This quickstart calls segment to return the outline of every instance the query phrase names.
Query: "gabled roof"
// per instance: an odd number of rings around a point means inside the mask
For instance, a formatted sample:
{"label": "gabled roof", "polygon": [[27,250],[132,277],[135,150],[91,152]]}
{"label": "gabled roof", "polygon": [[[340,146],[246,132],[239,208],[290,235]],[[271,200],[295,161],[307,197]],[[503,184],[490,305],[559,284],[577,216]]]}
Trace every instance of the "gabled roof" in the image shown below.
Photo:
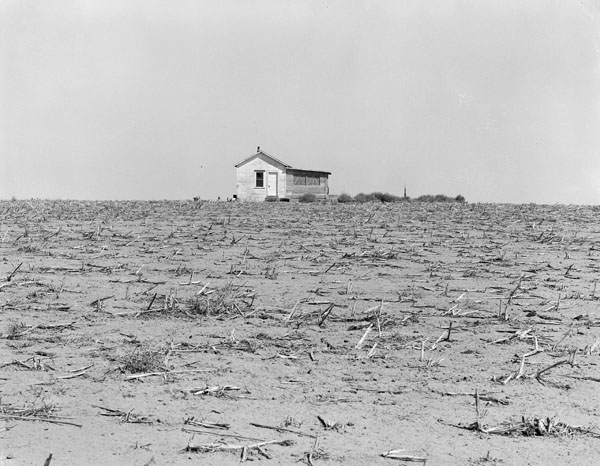
{"label": "gabled roof", "polygon": [[267,153],[261,150],[256,153],[243,160],[234,166],[236,167],[236,168],[240,166],[261,155],[261,154],[266,157],[282,165],[286,168],[292,168],[291,165],[287,164],[286,163]]}

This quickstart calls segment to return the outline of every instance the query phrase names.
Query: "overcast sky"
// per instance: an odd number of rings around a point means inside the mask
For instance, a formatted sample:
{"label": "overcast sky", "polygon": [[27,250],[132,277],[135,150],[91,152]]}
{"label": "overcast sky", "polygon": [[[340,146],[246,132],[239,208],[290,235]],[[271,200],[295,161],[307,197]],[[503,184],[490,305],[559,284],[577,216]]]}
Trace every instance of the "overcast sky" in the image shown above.
{"label": "overcast sky", "polygon": [[600,204],[600,2],[596,0],[459,1],[447,0],[254,0],[138,0],[0,0],[0,198],[175,199],[230,197],[235,191],[235,164],[254,153],[258,147],[297,168],[331,171],[331,193],[385,191],[401,195],[405,184],[410,197],[425,194],[464,195],[468,201]]}

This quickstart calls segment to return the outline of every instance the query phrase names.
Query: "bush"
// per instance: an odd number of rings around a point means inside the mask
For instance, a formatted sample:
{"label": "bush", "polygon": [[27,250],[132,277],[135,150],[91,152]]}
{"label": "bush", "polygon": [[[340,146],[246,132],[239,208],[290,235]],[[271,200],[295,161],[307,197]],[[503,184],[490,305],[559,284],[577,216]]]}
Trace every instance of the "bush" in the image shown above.
{"label": "bush", "polygon": [[415,199],[418,202],[445,202],[443,203],[452,202],[458,202],[465,203],[465,198],[461,195],[459,195],[455,198],[450,197],[442,194],[438,194],[436,195],[422,195]]}
{"label": "bush", "polygon": [[377,198],[372,194],[368,194],[360,193],[356,195],[354,199],[356,202],[360,202],[360,203],[377,201]]}
{"label": "bush", "polygon": [[351,196],[345,193],[342,193],[342,194],[338,196],[337,201],[341,203],[349,203],[354,202],[354,198]]}
{"label": "bush", "polygon": [[434,197],[431,195],[421,195],[415,199],[415,201],[420,202],[434,202]]}
{"label": "bush", "polygon": [[316,197],[314,194],[310,193],[305,193],[300,197],[299,202],[306,203],[311,203],[316,202]]}
{"label": "bush", "polygon": [[371,195],[381,202],[385,203],[392,202],[396,202],[400,200],[400,198],[399,197],[388,193],[375,192],[371,194]]}
{"label": "bush", "polygon": [[[380,192],[373,192],[368,194],[364,193],[360,193],[353,197],[345,193],[338,196],[337,201],[341,203],[356,202],[360,203],[373,202],[389,203],[402,202],[408,202],[412,200],[409,197],[399,196],[393,194]],[[426,202],[430,203],[437,202],[450,203],[452,202],[465,203],[466,201],[463,195],[458,195],[454,198],[441,194],[435,195],[423,195],[414,199],[414,201],[421,202]]]}
{"label": "bush", "polygon": [[354,198],[354,201],[362,203],[367,202],[378,202],[387,203],[404,201],[407,199],[388,193],[374,192],[369,194],[361,193],[357,194]]}

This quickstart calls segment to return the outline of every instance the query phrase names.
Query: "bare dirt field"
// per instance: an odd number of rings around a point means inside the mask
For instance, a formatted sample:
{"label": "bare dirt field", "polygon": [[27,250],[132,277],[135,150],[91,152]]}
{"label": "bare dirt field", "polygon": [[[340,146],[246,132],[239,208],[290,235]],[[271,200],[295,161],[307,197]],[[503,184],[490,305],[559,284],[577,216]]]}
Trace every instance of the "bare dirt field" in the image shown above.
{"label": "bare dirt field", "polygon": [[433,204],[249,204],[197,202],[80,202],[76,201],[0,201],[0,465],[229,465],[252,460],[261,464],[364,465],[418,464],[439,465],[597,464],[600,450],[600,285],[600,208],[571,206]]}

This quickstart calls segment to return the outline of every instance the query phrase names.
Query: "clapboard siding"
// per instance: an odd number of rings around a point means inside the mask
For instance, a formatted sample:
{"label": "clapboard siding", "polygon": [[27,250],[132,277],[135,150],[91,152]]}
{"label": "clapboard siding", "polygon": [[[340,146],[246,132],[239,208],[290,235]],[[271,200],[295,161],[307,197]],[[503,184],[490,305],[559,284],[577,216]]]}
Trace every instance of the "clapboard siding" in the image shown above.
{"label": "clapboard siding", "polygon": [[[319,173],[289,169],[286,172],[286,184],[287,188],[285,197],[291,200],[298,200],[303,194],[313,194],[318,200],[326,200],[328,197],[328,177],[326,173]],[[319,179],[319,185],[298,185],[294,184],[294,177],[297,176],[317,176]]]}
{"label": "clapboard siding", "polygon": [[[285,193],[286,185],[285,166],[258,154],[256,157],[244,164],[237,166],[236,191],[238,199],[242,201],[261,201],[265,200],[267,193],[267,181],[269,172],[278,174],[278,196],[283,198],[283,193]],[[256,188],[256,171],[264,171],[264,186],[261,188]]]}

